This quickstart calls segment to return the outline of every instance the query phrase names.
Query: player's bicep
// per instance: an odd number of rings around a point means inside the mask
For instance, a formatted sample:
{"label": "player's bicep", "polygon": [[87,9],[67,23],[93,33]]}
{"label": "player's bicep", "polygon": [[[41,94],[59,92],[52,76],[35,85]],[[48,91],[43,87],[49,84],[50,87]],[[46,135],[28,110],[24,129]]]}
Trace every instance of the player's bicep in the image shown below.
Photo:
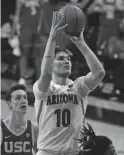
{"label": "player's bicep", "polygon": [[77,89],[79,94],[84,98],[85,97],[92,91],[87,85],[87,83],[86,85],[84,78],[85,80],[85,76],[83,76],[78,78],[77,78],[75,82],[75,85]]}
{"label": "player's bicep", "polygon": [[94,74],[91,72],[86,75],[84,79],[84,81],[87,86],[90,90],[94,90],[102,80],[104,76],[104,72],[102,70],[101,73],[100,71],[98,75]]}

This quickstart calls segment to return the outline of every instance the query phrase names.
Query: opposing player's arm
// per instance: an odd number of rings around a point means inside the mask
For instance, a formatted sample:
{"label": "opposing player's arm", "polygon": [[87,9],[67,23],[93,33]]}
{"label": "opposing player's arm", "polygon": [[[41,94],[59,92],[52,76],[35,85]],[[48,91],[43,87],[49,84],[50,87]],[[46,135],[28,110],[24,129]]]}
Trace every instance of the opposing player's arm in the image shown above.
{"label": "opposing player's arm", "polygon": [[42,62],[41,67],[41,73],[40,77],[37,82],[38,86],[38,88],[41,92],[45,92],[48,88],[52,77],[53,63],[55,50],[56,42],[56,35],[58,31],[64,29],[66,25],[65,25],[61,27],[60,26],[60,25],[62,21],[64,16],[62,15],[61,14],[60,19],[58,22],[58,14],[59,13],[55,12],[53,14],[52,24],[50,33],[47,43],[45,51]]}
{"label": "opposing player's arm", "polygon": [[70,38],[76,45],[79,49],[85,58],[89,68],[90,68],[90,72],[84,77],[77,81],[81,81],[82,80],[84,87],[82,85],[82,89],[86,89],[87,86],[87,94],[90,90],[91,91],[97,87],[100,82],[101,82],[105,75],[105,71],[102,64],[101,63],[96,56],[88,46],[85,42],[83,36],[83,32],[82,32],[79,38],[73,37]]}
{"label": "opposing player's arm", "polygon": [[37,148],[37,141],[39,130],[38,126],[37,125],[37,124],[32,122],[32,132],[33,144],[33,148],[32,148],[34,155],[36,154],[38,149]]}

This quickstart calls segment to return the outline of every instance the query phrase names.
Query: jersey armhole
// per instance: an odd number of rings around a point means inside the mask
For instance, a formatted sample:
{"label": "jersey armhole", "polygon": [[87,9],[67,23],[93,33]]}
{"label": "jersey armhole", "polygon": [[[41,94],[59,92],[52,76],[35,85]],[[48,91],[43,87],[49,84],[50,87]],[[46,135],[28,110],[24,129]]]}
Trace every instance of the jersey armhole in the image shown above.
{"label": "jersey armhole", "polygon": [[32,138],[32,144],[34,147],[34,127],[32,122],[31,121],[31,126]]}
{"label": "jersey armhole", "polygon": [[2,144],[3,140],[3,131],[1,125],[0,127],[0,146]]}

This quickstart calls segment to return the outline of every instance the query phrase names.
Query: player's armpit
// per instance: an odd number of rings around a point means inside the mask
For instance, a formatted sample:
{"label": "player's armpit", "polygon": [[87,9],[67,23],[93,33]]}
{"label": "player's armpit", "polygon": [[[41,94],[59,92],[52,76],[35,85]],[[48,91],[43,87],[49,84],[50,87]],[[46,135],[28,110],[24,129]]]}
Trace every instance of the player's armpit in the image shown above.
{"label": "player's armpit", "polygon": [[99,74],[95,74],[91,72],[86,75],[84,79],[85,84],[86,84],[89,89],[94,90],[99,84],[103,79],[105,74],[104,70],[102,69],[97,73]]}
{"label": "player's armpit", "polygon": [[1,126],[0,127],[0,146],[2,144],[3,138],[3,132]]}

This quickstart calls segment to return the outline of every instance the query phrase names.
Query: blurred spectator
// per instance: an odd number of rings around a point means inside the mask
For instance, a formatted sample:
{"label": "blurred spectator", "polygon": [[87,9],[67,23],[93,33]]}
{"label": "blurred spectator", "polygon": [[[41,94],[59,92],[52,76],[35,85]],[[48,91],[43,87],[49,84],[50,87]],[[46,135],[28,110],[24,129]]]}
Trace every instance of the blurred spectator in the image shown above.
{"label": "blurred spectator", "polygon": [[[52,17],[53,11],[58,11],[61,7],[65,6],[68,1],[69,0],[49,0],[48,2],[43,5],[42,19],[41,24],[41,35],[42,33],[41,37],[42,41],[41,42],[42,46],[42,50],[44,51],[48,37],[50,32],[52,20]],[[59,34],[58,36],[58,40],[57,45],[58,45],[62,48],[64,45],[66,41],[64,36],[64,39],[62,35],[61,37],[62,34]]]}
{"label": "blurred spectator", "polygon": [[[19,19],[16,19],[19,21],[20,27],[19,35],[20,39],[20,43],[21,53],[22,53],[20,59],[20,76],[19,83],[22,84],[26,84],[26,79],[31,78],[34,74],[34,70],[30,69],[34,68],[35,69],[36,77],[38,76],[37,66],[37,62],[41,56],[38,55],[42,54],[41,52],[41,41],[40,36],[39,29],[42,7],[40,1],[41,0],[18,0],[18,6],[15,17]],[[31,65],[33,66],[30,68],[28,67]],[[33,62],[34,60],[34,64]],[[29,63],[30,61],[30,65]]]}
{"label": "blurred spectator", "polygon": [[124,16],[124,5],[121,5],[119,4],[121,3],[123,4],[123,0],[110,0],[112,1],[108,0],[97,0],[96,4],[99,6],[99,11],[100,17],[99,15],[100,22],[100,26],[98,38],[97,43],[97,47],[100,47],[103,42],[107,40],[108,40],[109,37],[113,35],[117,35],[118,31],[119,24],[122,19]]}
{"label": "blurred spectator", "polygon": [[2,5],[1,10],[1,26],[6,23],[9,22],[11,22],[11,16],[14,15],[15,10],[16,0],[10,0],[12,1],[5,0],[1,0],[1,7]]}
{"label": "blurred spectator", "polygon": [[124,79],[123,81],[124,77],[124,18],[120,24],[117,36],[111,36],[108,41],[107,46],[105,50],[108,54],[108,57],[111,59],[115,59],[113,60],[114,74],[114,82],[113,80],[114,85],[113,96],[114,96],[118,97],[122,95],[123,97],[124,95]]}
{"label": "blurred spectator", "polygon": [[85,7],[86,12],[86,16],[87,22],[86,28],[84,33],[85,39],[91,49],[95,52],[96,52],[96,43],[98,38],[99,24],[100,26],[99,19],[99,11],[100,13],[99,7],[96,3],[96,0],[91,0],[89,5],[87,6],[87,10]]}
{"label": "blurred spectator", "polygon": [[[2,78],[3,76],[8,77],[14,75],[16,71],[16,58],[13,54],[12,52],[13,50],[11,46],[9,45],[8,41],[11,36],[12,30],[12,23],[15,10],[16,2],[16,0],[12,0],[10,1],[6,0],[2,0],[1,3],[2,7],[1,8],[1,68]],[[9,56],[9,60],[8,58]]]}

